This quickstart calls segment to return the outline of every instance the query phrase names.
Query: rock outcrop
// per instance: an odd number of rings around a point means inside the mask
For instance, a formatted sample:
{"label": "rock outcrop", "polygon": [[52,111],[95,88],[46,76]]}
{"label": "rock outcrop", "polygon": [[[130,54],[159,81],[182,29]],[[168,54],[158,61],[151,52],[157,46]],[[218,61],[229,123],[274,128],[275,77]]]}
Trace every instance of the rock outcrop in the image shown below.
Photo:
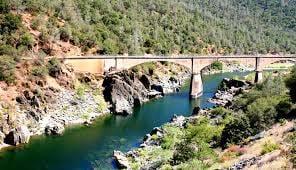
{"label": "rock outcrop", "polygon": [[189,76],[186,72],[182,73],[178,76],[173,77],[169,77],[165,76],[160,78],[158,77],[156,78],[150,75],[145,74],[139,75],[130,70],[125,70],[119,73],[111,74],[107,75],[104,80],[103,84],[104,90],[103,95],[104,93],[105,100],[111,104],[111,110],[114,114],[123,115],[127,115],[132,114],[134,107],[138,106],[147,101],[151,99],[163,96],[165,94],[179,91],[180,87]]}
{"label": "rock outcrop", "polygon": [[21,144],[28,143],[31,135],[29,129],[25,126],[21,126],[19,127],[14,129],[7,134],[9,135],[6,135],[4,139],[4,143],[11,145],[15,145],[14,146]]}
{"label": "rock outcrop", "polygon": [[117,74],[109,75],[106,77],[103,83],[103,87],[105,88],[104,93],[104,94],[106,101],[110,102],[112,106],[111,109],[112,112],[117,114],[124,115],[132,114],[132,111],[133,107],[141,105],[143,102],[148,100],[148,91],[139,79],[135,77],[135,75],[131,72],[127,71],[123,71],[123,72]]}
{"label": "rock outcrop", "polygon": [[243,93],[243,91],[247,90],[247,89],[251,88],[252,84],[248,82],[240,80],[224,78],[222,82],[220,84],[218,89],[213,98],[209,99],[209,102],[213,103],[219,106],[230,106],[236,95]]}
{"label": "rock outcrop", "polygon": [[120,151],[114,151],[113,154],[113,156],[116,162],[118,168],[121,169],[130,169],[129,162],[127,158],[124,153],[123,153]]}

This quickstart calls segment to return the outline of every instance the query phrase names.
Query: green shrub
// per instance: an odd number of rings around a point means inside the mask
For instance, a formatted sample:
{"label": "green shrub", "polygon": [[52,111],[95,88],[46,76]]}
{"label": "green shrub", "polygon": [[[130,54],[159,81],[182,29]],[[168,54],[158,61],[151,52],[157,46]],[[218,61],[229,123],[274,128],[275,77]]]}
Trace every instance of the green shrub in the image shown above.
{"label": "green shrub", "polygon": [[0,3],[0,14],[6,13],[9,12],[9,1],[7,0],[1,0]]}
{"label": "green shrub", "polygon": [[9,84],[10,84],[15,82],[15,73],[16,63],[12,57],[6,56],[0,56],[0,81],[4,81]]}
{"label": "green shrub", "polygon": [[178,127],[173,126],[169,125],[165,125],[164,127],[163,125],[163,129],[165,133],[165,135],[162,140],[161,145],[162,148],[165,149],[172,149],[175,145],[176,143],[180,142],[182,138],[184,135],[183,136],[183,131]]}
{"label": "green shrub", "polygon": [[97,108],[99,112],[105,112],[107,110],[108,106],[105,100],[104,101],[104,97],[101,95],[97,95],[93,97],[95,98],[97,104]]}
{"label": "green shrub", "polygon": [[115,43],[117,42],[111,39],[108,39],[104,41],[103,44],[103,48],[102,53],[105,54],[118,54],[119,52],[119,48],[117,43]]}
{"label": "green shrub", "polygon": [[1,55],[16,56],[18,52],[17,51],[15,48],[10,45],[3,44],[5,45],[1,45],[0,48],[0,55]]}
{"label": "green shrub", "polygon": [[176,145],[176,147],[173,155],[172,162],[173,165],[177,165],[188,161],[192,159],[194,159],[195,151],[195,146],[190,143],[190,142],[186,140],[187,141],[183,141]]}
{"label": "green shrub", "polygon": [[289,89],[289,93],[291,98],[293,102],[296,102],[296,66],[294,66],[285,82],[288,89]]}
{"label": "green shrub", "polygon": [[60,31],[60,40],[65,41],[66,42],[70,40],[71,34],[71,33],[69,28],[61,28]]}
{"label": "green shrub", "polygon": [[42,65],[40,66],[34,66],[31,71],[31,74],[35,76],[41,77],[45,77],[48,73],[48,71],[47,67],[46,67]]}
{"label": "green shrub", "polygon": [[21,25],[21,20],[20,16],[10,13],[7,14],[6,13],[3,19],[0,19],[0,33],[9,33],[13,32],[21,27],[22,23]]}
{"label": "green shrub", "polygon": [[261,155],[265,155],[263,154],[269,153],[275,150],[279,149],[279,145],[270,141],[268,141],[264,143],[262,147]]}
{"label": "green shrub", "polygon": [[48,72],[50,76],[57,78],[62,72],[62,67],[60,62],[57,58],[53,58],[49,60],[47,66]]}
{"label": "green shrub", "polygon": [[223,68],[223,63],[219,61],[216,61],[211,64],[211,68],[215,70],[222,70]]}
{"label": "green shrub", "polygon": [[279,97],[271,97],[267,98],[260,98],[256,100],[251,104],[247,106],[247,109],[246,114],[248,118],[249,119],[253,134],[259,133],[260,131],[265,129],[269,127],[274,123],[275,123],[276,119],[278,116],[275,107],[279,102],[280,101]]}
{"label": "green shrub", "polygon": [[280,119],[283,118],[287,118],[289,117],[289,113],[291,112],[293,108],[293,104],[290,100],[286,99],[285,100],[281,100],[275,107],[278,114],[278,117],[276,118]]}
{"label": "green shrub", "polygon": [[230,144],[236,144],[240,142],[244,139],[251,135],[251,128],[248,117],[244,116],[246,115],[241,115],[239,116],[234,118],[230,123],[226,124],[226,125],[222,132],[221,137],[221,145],[224,149],[225,148]]}
{"label": "green shrub", "polygon": [[27,47],[29,49],[31,49],[32,48],[34,44],[34,40],[32,36],[28,33],[26,33],[22,35],[20,39],[20,45]]}
{"label": "green shrub", "polygon": [[291,146],[290,153],[291,151],[290,155],[290,158],[293,165],[293,168],[296,168],[296,132],[293,132],[288,138],[290,144],[291,142]]}

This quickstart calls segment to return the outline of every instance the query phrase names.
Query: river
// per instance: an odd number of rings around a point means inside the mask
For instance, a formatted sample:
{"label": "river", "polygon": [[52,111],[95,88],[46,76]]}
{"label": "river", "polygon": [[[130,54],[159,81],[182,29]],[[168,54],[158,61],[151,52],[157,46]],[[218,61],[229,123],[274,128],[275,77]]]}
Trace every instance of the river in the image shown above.
{"label": "river", "polygon": [[180,115],[189,116],[195,106],[208,107],[214,106],[207,101],[214,93],[221,80],[225,77],[242,76],[247,73],[220,73],[222,74],[208,75],[203,76],[204,90],[203,96],[197,100],[189,100],[188,90],[189,91],[188,84],[184,86],[180,92],[167,95],[165,97],[148,102],[138,108],[134,108],[134,114],[128,117],[112,116],[101,118],[89,127],[82,126],[68,127],[63,136],[53,137],[40,136],[31,138],[30,143],[16,148],[11,148],[4,151],[0,152],[0,170],[81,170],[104,169],[114,169],[115,167],[112,157],[113,150],[127,151],[139,145],[144,135],[150,132],[154,127],[159,126],[171,119],[174,114]]}

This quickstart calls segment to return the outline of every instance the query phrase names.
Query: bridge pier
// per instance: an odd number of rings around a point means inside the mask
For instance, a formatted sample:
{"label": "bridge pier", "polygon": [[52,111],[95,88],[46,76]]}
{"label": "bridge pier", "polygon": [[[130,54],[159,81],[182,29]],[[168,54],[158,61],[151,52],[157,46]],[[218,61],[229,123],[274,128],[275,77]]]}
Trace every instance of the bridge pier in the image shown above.
{"label": "bridge pier", "polygon": [[203,92],[203,87],[201,73],[193,73],[191,76],[190,94],[190,97],[193,99],[195,99],[201,96],[202,96]]}
{"label": "bridge pier", "polygon": [[262,82],[263,78],[263,71],[260,71],[256,70],[255,77],[255,83],[259,83]]}

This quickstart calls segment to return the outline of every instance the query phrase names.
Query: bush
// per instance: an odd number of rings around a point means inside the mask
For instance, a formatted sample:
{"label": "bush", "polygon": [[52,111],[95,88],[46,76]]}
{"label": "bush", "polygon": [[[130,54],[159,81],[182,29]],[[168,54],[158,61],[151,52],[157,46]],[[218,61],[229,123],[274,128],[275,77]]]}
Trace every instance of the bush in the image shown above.
{"label": "bush", "polygon": [[66,42],[70,40],[71,34],[70,30],[66,28],[61,28],[60,31],[60,40],[65,41]]}
{"label": "bush", "polygon": [[278,115],[277,119],[286,118],[290,117],[289,116],[290,111],[291,112],[293,108],[293,104],[290,100],[286,99],[287,100],[283,100],[278,103],[275,108],[276,108],[276,110],[278,114]]}
{"label": "bush", "polygon": [[1,45],[0,48],[0,55],[1,55],[16,56],[18,52],[17,51],[15,48],[9,45],[4,44],[6,45]]}
{"label": "bush", "polygon": [[14,83],[15,81],[15,71],[16,63],[12,57],[6,56],[0,56],[0,81],[4,81],[9,84]]}
{"label": "bush", "polygon": [[224,149],[225,148],[230,144],[237,144],[243,140],[244,139],[251,135],[251,130],[249,120],[245,115],[241,115],[239,116],[234,118],[230,123],[226,125],[222,132],[221,139],[221,145]]}
{"label": "bush", "polygon": [[21,36],[19,45],[21,45],[27,47],[29,49],[31,49],[32,48],[34,44],[34,40],[32,36],[28,33],[25,33],[25,34]]}
{"label": "bush", "polygon": [[268,141],[264,143],[262,147],[261,155],[265,155],[263,154],[269,153],[275,150],[279,149],[279,145],[270,141]]}
{"label": "bush", "polygon": [[296,66],[294,66],[290,74],[286,80],[285,82],[288,89],[289,89],[289,93],[291,98],[293,102],[296,102]]}
{"label": "bush", "polygon": [[215,70],[222,70],[223,68],[223,63],[219,61],[216,61],[211,64],[211,68]]}
{"label": "bush", "polygon": [[31,73],[32,75],[40,77],[45,77],[48,73],[48,69],[44,66],[36,66],[32,68]]}
{"label": "bush", "polygon": [[175,151],[174,151],[172,163],[173,165],[177,165],[187,161],[193,159],[195,154],[195,146],[193,145],[188,141],[184,141],[176,145]]}
{"label": "bush", "polygon": [[62,73],[62,69],[60,61],[56,58],[51,58],[53,59],[50,59],[47,65],[47,67],[49,75],[55,78],[56,78]]}
{"label": "bush", "polygon": [[181,129],[177,127],[168,125],[165,125],[163,128],[166,135],[163,138],[161,143],[161,147],[164,149],[172,149],[175,145],[176,143],[180,142],[183,136],[183,133]]}
{"label": "bush", "polygon": [[260,131],[265,129],[269,127],[274,123],[275,123],[276,119],[278,116],[275,107],[279,102],[279,97],[270,97],[268,98],[260,98],[256,100],[251,104],[247,106],[247,109],[246,114],[248,118],[249,119],[253,134],[259,133]]}
{"label": "bush", "polygon": [[13,32],[21,27],[22,23],[21,25],[21,20],[20,16],[9,13],[7,15],[6,13],[4,17],[1,21],[0,19],[0,31],[2,34],[5,33],[9,33]]}
{"label": "bush", "polygon": [[0,3],[0,14],[6,13],[9,12],[9,1],[7,0],[1,0]]}

